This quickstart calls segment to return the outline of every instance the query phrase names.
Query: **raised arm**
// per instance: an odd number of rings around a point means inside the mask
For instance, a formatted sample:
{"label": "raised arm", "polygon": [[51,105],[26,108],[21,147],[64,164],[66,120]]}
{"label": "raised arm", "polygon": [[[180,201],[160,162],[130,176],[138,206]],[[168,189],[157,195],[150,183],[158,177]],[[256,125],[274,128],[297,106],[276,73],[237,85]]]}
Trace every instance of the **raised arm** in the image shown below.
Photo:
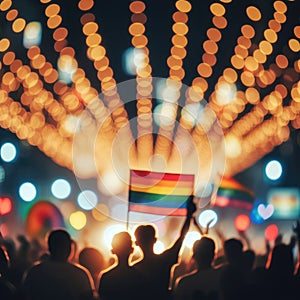
{"label": "raised arm", "polygon": [[185,221],[181,229],[180,235],[176,241],[172,248],[177,248],[179,253],[179,251],[180,249],[184,239],[189,229],[190,224],[194,213],[196,210],[196,206],[193,200],[194,200],[194,196],[192,195],[188,198],[187,203],[187,213]]}

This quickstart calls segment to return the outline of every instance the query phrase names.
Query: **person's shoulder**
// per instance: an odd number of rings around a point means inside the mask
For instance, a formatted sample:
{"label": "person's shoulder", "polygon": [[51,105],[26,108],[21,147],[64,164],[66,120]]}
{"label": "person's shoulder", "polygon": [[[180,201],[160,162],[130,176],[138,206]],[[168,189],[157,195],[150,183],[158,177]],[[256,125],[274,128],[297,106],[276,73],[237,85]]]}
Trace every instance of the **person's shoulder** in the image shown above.
{"label": "person's shoulder", "polygon": [[197,277],[198,279],[198,272],[195,270],[187,274],[181,276],[176,280],[176,284],[177,288],[179,286],[183,286],[187,284],[192,281],[194,281]]}

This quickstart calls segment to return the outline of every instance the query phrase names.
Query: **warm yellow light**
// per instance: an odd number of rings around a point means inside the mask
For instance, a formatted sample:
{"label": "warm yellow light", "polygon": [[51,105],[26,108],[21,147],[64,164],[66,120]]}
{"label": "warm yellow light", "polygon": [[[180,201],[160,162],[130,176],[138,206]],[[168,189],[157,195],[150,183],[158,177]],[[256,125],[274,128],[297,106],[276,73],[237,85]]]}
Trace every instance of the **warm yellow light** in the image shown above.
{"label": "warm yellow light", "polygon": [[83,11],[85,11],[89,10],[93,7],[94,3],[94,1],[92,0],[80,0],[78,4],[78,8]]}
{"label": "warm yellow light", "polygon": [[278,38],[276,32],[272,29],[266,29],[264,32],[264,36],[267,41],[271,43],[275,43],[276,42]]}
{"label": "warm yellow light", "polygon": [[229,83],[235,83],[237,79],[237,74],[235,70],[231,68],[226,68],[223,72],[224,79]]}
{"label": "warm yellow light", "polygon": [[256,60],[255,61],[254,57],[250,56],[248,56],[245,61],[245,66],[249,71],[253,72],[257,70],[258,68],[258,64]]}
{"label": "warm yellow light", "polygon": [[69,221],[72,227],[77,230],[80,230],[84,228],[87,222],[87,220],[86,216],[83,212],[79,211],[76,211],[71,214],[69,218]]}
{"label": "warm yellow light", "polygon": [[175,3],[177,4],[175,4],[177,9],[182,12],[186,13],[190,11],[192,7],[190,3],[188,1],[182,0],[180,0]]}
{"label": "warm yellow light", "polygon": [[212,54],[216,54],[218,50],[218,46],[215,41],[209,40],[208,40],[203,43],[203,48],[207,53]]}
{"label": "warm yellow light", "polygon": [[24,30],[24,29],[26,25],[26,21],[22,18],[20,18],[16,19],[13,23],[12,28],[14,32],[18,33]]}
{"label": "warm yellow light", "polygon": [[253,38],[255,34],[255,32],[254,28],[250,25],[246,24],[247,25],[243,25],[241,28],[241,31],[244,36],[249,39]]}
{"label": "warm yellow light", "polygon": [[180,35],[186,35],[188,32],[188,26],[184,23],[178,23],[180,22],[173,24],[172,29],[175,34]]}
{"label": "warm yellow light", "polygon": [[179,11],[175,12],[172,16],[172,17],[175,23],[176,22],[187,23],[188,21],[188,15],[186,13]]}
{"label": "warm yellow light", "polygon": [[231,57],[231,62],[233,66],[237,69],[242,69],[244,66],[244,62],[243,58],[242,58],[237,55],[235,55]]}
{"label": "warm yellow light", "polygon": [[221,32],[218,29],[214,28],[209,28],[207,31],[207,35],[210,40],[217,42],[221,40],[222,36]]}
{"label": "warm yellow light", "polygon": [[206,63],[202,63],[198,65],[197,70],[199,74],[200,75],[206,78],[210,77],[212,74],[212,70],[211,66]]}
{"label": "warm yellow light", "polygon": [[270,55],[272,53],[273,49],[272,45],[267,41],[261,41],[259,44],[259,48],[261,52],[267,55]]}
{"label": "warm yellow light", "polygon": [[131,11],[132,12],[137,14],[142,13],[145,9],[146,8],[145,4],[141,1],[134,1],[130,4],[129,8]]}
{"label": "warm yellow light", "polygon": [[245,95],[248,102],[254,105],[260,102],[260,95],[257,89],[250,87],[252,88],[247,88],[245,92]]}
{"label": "warm yellow light", "polygon": [[290,39],[288,43],[290,48],[293,52],[297,52],[296,53],[300,51],[300,44],[298,40],[294,39]]}
{"label": "warm yellow light", "polygon": [[224,6],[222,4],[218,3],[214,3],[210,5],[210,9],[213,15],[218,16],[222,16],[224,15],[226,11]]}
{"label": "warm yellow light", "polygon": [[47,21],[47,26],[51,29],[53,29],[57,27],[61,24],[62,20],[62,17],[58,15],[53,15],[55,16],[51,16]]}
{"label": "warm yellow light", "polygon": [[6,38],[4,38],[0,40],[0,51],[2,52],[6,51],[9,47],[10,45],[10,41]]}
{"label": "warm yellow light", "polygon": [[249,6],[248,8],[247,6],[246,13],[250,20],[255,21],[259,21],[261,18],[261,13],[259,9],[254,6]]}
{"label": "warm yellow light", "polygon": [[15,9],[10,10],[7,14],[6,17],[6,19],[9,21],[13,21],[18,15],[18,11]]}
{"label": "warm yellow light", "polygon": [[214,16],[212,22],[213,20],[213,24],[216,25],[214,26],[220,29],[223,29],[227,27],[227,21],[225,17],[221,16]]}

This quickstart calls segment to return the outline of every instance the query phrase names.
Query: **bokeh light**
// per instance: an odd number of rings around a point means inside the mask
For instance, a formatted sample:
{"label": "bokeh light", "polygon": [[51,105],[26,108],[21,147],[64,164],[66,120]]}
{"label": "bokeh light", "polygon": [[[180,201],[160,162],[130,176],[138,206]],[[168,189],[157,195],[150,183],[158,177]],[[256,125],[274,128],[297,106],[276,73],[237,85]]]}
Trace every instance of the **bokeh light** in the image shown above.
{"label": "bokeh light", "polygon": [[51,191],[54,197],[55,197],[59,199],[64,199],[68,197],[70,195],[71,191],[71,186],[69,182],[67,180],[63,179],[57,179],[52,183],[51,187]]}
{"label": "bokeh light", "polygon": [[23,43],[24,47],[28,49],[32,47],[33,46],[39,46],[41,42],[42,38],[42,27],[40,22],[31,22],[27,24],[24,30],[23,41]]}
{"label": "bokeh light", "polygon": [[37,195],[37,190],[34,184],[30,182],[25,182],[21,184],[19,188],[19,195],[21,198],[23,200],[27,202],[34,200]]}
{"label": "bokeh light", "polygon": [[249,227],[251,223],[249,216],[244,214],[240,214],[235,218],[234,223],[236,230],[242,232],[246,231]]}
{"label": "bokeh light", "polygon": [[10,198],[6,197],[1,197],[0,200],[0,215],[3,215],[1,216],[8,214],[12,211],[12,202]]}
{"label": "bokeh light", "polygon": [[16,147],[13,143],[7,142],[2,145],[0,151],[1,159],[5,162],[10,162],[14,161],[17,155],[17,151]]}
{"label": "bokeh light", "polygon": [[268,226],[267,227],[265,230],[265,238],[269,241],[275,241],[276,237],[277,238],[279,231],[277,225],[273,224],[272,224]]}
{"label": "bokeh light", "polygon": [[268,179],[269,179],[273,181],[277,180],[281,177],[283,170],[282,171],[282,166],[280,162],[276,160],[271,160],[273,161],[268,162],[265,168],[265,173]]}
{"label": "bokeh light", "polygon": [[266,205],[266,206],[263,204],[259,204],[257,208],[257,210],[260,216],[265,220],[269,219],[273,215],[274,211],[274,206],[271,204]]}
{"label": "bokeh light", "polygon": [[126,226],[122,224],[114,224],[116,225],[112,225],[106,228],[103,235],[103,240],[105,244],[108,249],[111,249],[111,243],[114,236],[116,234],[122,231],[126,231]]}
{"label": "bokeh light", "polygon": [[85,214],[81,211],[76,211],[71,214],[69,218],[69,221],[71,225],[74,229],[79,230],[83,229],[86,225],[87,221],[87,218]]}
{"label": "bokeh light", "polygon": [[164,252],[165,248],[165,246],[163,242],[158,240],[154,245],[154,253],[157,254],[162,254],[160,253]]}
{"label": "bokeh light", "polygon": [[191,249],[193,246],[195,241],[200,239],[201,237],[200,233],[196,231],[192,231],[188,232],[183,242],[183,246],[184,246]]}
{"label": "bokeh light", "polygon": [[98,198],[95,192],[94,192],[90,190],[84,190],[79,194],[77,198],[77,202],[80,207],[85,210],[92,210],[96,206],[98,202]]}
{"label": "bokeh light", "polygon": [[201,227],[206,228],[208,223],[211,222],[209,226],[209,228],[211,228],[216,225],[217,221],[218,221],[218,217],[217,213],[213,210],[207,209],[209,210],[206,210],[202,211],[198,217],[198,221]]}

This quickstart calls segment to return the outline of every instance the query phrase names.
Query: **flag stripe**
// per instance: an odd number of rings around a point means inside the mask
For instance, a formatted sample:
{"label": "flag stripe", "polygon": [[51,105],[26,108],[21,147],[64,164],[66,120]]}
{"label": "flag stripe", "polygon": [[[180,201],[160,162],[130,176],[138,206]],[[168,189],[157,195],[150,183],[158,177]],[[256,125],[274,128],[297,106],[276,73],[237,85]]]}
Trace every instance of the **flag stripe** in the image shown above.
{"label": "flag stripe", "polygon": [[181,181],[163,180],[159,180],[150,178],[138,177],[132,177],[130,183],[131,181],[131,185],[136,186],[143,188],[147,187],[158,186],[175,187],[188,188],[192,188],[193,190],[193,185],[194,185],[193,181]]}
{"label": "flag stripe", "polygon": [[226,189],[231,189],[243,191],[249,194],[253,197],[254,195],[253,191],[252,191],[246,187],[241,184],[237,181],[232,178],[223,178],[221,182],[220,187]]}
{"label": "flag stripe", "polygon": [[151,206],[139,204],[130,203],[130,208],[129,206],[130,211],[137,212],[152,214],[158,215],[162,215],[181,216],[186,216],[186,209],[184,208],[171,208],[163,207]]}
{"label": "flag stripe", "polygon": [[189,182],[194,180],[194,175],[188,174],[177,174],[163,173],[155,172],[143,171],[131,170],[131,179],[134,183],[135,178],[139,178],[144,177],[144,180],[153,179],[151,180],[162,181],[167,180],[171,181],[180,182],[184,181]]}
{"label": "flag stripe", "polygon": [[217,194],[217,196],[228,197],[226,198],[234,199],[238,199],[241,201],[251,202],[252,204],[253,200],[254,200],[252,195],[246,192],[238,190],[225,188],[219,188]]}
{"label": "flag stripe", "polygon": [[147,188],[142,188],[138,186],[134,185],[131,185],[131,191],[139,192],[144,193],[156,194],[171,195],[186,196],[186,195],[191,193],[192,189],[193,188],[182,187],[173,187],[159,186],[155,186]]}
{"label": "flag stripe", "polygon": [[138,204],[138,203],[145,204],[153,206],[155,205],[161,207],[173,207],[175,208],[181,206],[184,202],[184,205],[189,196],[185,195],[186,196],[179,196],[160,194],[150,194],[132,191],[130,191],[130,202]]}
{"label": "flag stripe", "polygon": [[152,214],[186,216],[186,203],[189,197],[193,194],[194,184],[194,175],[186,174],[174,174],[131,170],[130,173],[129,200],[129,210],[132,211],[147,213]]}

